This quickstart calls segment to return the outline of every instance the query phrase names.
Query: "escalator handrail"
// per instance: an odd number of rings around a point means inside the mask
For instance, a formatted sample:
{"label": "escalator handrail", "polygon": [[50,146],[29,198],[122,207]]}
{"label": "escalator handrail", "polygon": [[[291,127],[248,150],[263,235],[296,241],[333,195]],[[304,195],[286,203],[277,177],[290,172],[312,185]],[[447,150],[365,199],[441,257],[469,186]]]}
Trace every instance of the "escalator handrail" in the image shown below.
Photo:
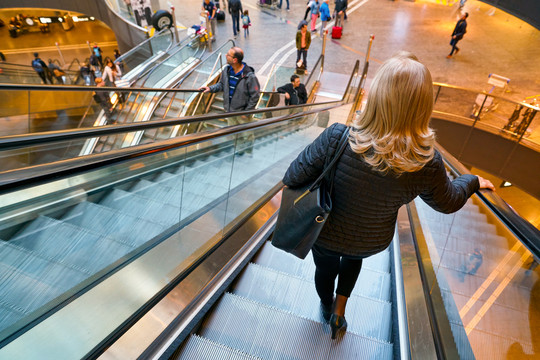
{"label": "escalator handrail", "polygon": [[516,105],[521,105],[527,108],[534,109],[532,110],[540,111],[540,107],[529,104],[523,101],[523,102],[516,101],[500,95],[491,94],[483,90],[480,90],[463,87],[447,84],[445,83],[433,82],[433,86],[442,88],[446,88],[456,90],[460,90],[469,92],[477,94],[481,94],[486,95],[493,98],[503,100],[507,102],[512,103]]}
{"label": "escalator handrail", "polygon": [[[180,138],[172,138],[158,142],[123,148],[107,152],[78,157],[55,162],[2,172],[0,178],[0,194],[20,188],[58,179],[64,176],[72,176],[77,173],[93,170],[125,161],[143,157],[160,152],[171,150],[225,136],[268,126],[274,124],[289,121],[300,117],[333,109],[343,105],[341,101],[326,102],[329,106],[301,112],[289,114],[209,131],[205,132],[185,135]],[[233,113],[229,115],[234,116],[251,114],[269,110],[267,109]],[[85,137],[98,129],[86,128],[88,129],[78,129]],[[178,119],[178,121],[192,122],[196,120],[204,121],[200,115],[194,119]],[[168,125],[172,125],[167,121],[154,121],[157,122],[164,122]],[[112,131],[117,129],[100,129]],[[65,136],[62,140],[69,141]],[[281,107],[286,110],[291,107]],[[213,118],[217,118],[214,113]]]}
{"label": "escalator handrail", "polygon": [[[532,224],[522,217],[495,192],[487,190],[481,190],[477,192],[478,196],[516,236],[538,261],[540,260],[540,230],[533,226]],[[443,158],[453,175],[459,176],[463,174],[472,174],[469,170],[454,157],[444,149],[437,145],[436,148],[443,156]]]}
{"label": "escalator handrail", "polygon": [[[140,122],[99,127],[83,128],[28,134],[0,137],[0,151],[10,149],[43,144],[60,141],[66,141],[99,136],[103,136],[134,131],[144,130],[166,126],[182,125],[187,123],[223,119],[223,114],[209,114],[202,115],[144,122]],[[326,105],[330,106],[340,104],[345,100],[350,89],[352,79],[357,73],[359,66],[359,61],[357,60],[352,72],[351,77],[343,94],[342,99],[310,104],[293,105],[227,113],[227,117],[240,116],[244,116],[271,111],[278,111],[290,109],[301,108]],[[160,91],[199,92],[199,90],[187,89],[160,89]],[[118,88],[105,87],[101,87],[100,90],[107,90],[114,91]],[[36,85],[42,90],[46,90],[46,85]],[[88,91],[88,87],[73,87],[82,90]],[[157,89],[151,89],[145,88],[144,91],[154,91]],[[316,111],[323,111],[327,109],[319,109]],[[57,87],[63,90],[62,86]]]}
{"label": "escalator handrail", "polygon": [[[172,31],[168,28],[165,28],[142,42],[135,47],[131,49],[127,52],[121,55],[121,56],[114,60],[114,63],[119,63],[123,61],[129,56],[136,51],[141,47],[148,43],[148,42],[169,31],[172,39],[174,40],[174,35]],[[171,43],[173,42],[172,40]]]}
{"label": "escalator handrail", "polygon": [[[136,131],[145,130],[167,126],[183,125],[189,123],[201,122],[220,119],[224,119],[224,114],[206,114],[204,115],[190,116],[146,122],[138,122],[97,127],[81,128],[45,132],[41,132],[30,134],[15,135],[0,137],[0,151],[46,144],[61,141],[66,141],[111,135]],[[325,102],[288,106],[284,106],[226,113],[227,117],[245,116],[272,111],[277,111],[326,105],[331,106],[336,104],[340,104],[343,100],[333,100]],[[318,108],[318,111],[323,111],[327,108]]]}

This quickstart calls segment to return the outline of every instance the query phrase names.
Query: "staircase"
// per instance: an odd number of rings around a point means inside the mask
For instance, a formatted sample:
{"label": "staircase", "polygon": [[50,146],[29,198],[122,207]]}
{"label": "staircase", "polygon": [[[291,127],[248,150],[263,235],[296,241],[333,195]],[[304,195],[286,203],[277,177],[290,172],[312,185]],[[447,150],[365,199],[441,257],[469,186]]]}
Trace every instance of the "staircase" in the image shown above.
{"label": "staircase", "polygon": [[331,340],[329,325],[325,323],[319,309],[319,299],[316,293],[313,279],[315,268],[310,254],[302,260],[275,248],[268,241],[227,292],[222,297],[203,321],[198,331],[186,340],[177,359],[211,359],[214,353],[224,354],[218,358],[261,359],[393,359],[391,289],[390,254],[389,249],[365,260],[355,288],[348,303],[346,317],[349,324],[346,334],[340,336],[335,340]]}

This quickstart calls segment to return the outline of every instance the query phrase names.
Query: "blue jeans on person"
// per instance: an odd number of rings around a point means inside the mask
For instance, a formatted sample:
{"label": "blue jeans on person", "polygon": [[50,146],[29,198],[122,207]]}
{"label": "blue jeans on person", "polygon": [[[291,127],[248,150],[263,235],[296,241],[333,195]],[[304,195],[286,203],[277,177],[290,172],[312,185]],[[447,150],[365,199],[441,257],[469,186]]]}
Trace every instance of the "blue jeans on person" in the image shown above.
{"label": "blue jeans on person", "polygon": [[[286,0],[287,6],[287,8],[285,9],[289,10],[289,0]],[[278,8],[281,8],[282,6],[282,4],[283,0],[280,0],[280,2]]]}
{"label": "blue jeans on person", "polygon": [[236,37],[240,30],[239,23],[240,17],[238,13],[236,15],[234,14],[231,15],[233,24],[233,29],[234,37],[235,35]]}
{"label": "blue jeans on person", "polygon": [[459,51],[459,47],[458,49],[457,44],[460,40],[456,39],[451,39],[450,44],[452,47],[451,51],[449,55],[452,56],[454,52],[455,51]]}
{"label": "blue jeans on person", "polygon": [[301,57],[303,57],[303,64],[304,69],[307,69],[307,49],[301,48],[303,49],[297,49],[297,57],[296,62],[297,64]]}

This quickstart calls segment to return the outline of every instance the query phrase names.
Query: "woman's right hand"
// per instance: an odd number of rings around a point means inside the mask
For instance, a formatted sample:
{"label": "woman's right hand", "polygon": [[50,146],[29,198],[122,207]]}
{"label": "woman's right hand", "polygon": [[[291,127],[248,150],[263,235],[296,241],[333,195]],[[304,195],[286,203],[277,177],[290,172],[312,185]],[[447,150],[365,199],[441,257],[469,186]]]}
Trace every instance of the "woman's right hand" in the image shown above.
{"label": "woman's right hand", "polygon": [[479,181],[480,187],[480,189],[488,189],[494,191],[496,191],[496,189],[492,182],[477,175]]}

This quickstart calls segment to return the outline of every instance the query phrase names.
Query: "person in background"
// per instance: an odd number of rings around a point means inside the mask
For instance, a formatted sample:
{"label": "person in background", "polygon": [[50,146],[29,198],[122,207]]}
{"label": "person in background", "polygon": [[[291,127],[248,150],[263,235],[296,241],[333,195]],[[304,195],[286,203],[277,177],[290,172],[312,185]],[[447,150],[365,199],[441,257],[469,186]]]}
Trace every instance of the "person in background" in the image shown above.
{"label": "person in background", "polygon": [[452,33],[451,38],[450,44],[452,47],[451,51],[449,55],[447,55],[447,58],[451,58],[455,51],[456,55],[458,53],[460,49],[457,47],[457,43],[462,39],[466,32],[467,25],[466,18],[467,20],[469,13],[465,12],[457,23]]}
{"label": "person in background", "polygon": [[307,70],[307,53],[311,43],[311,33],[307,29],[307,21],[301,21],[299,28],[296,35],[296,40],[297,56],[296,63],[299,64],[301,57],[303,58],[302,65],[296,67],[302,67]]}
{"label": "person in background", "polygon": [[104,112],[108,123],[112,120],[112,105],[110,101],[109,92],[105,90],[100,90],[98,89],[105,86],[105,84],[101,77],[95,79],[96,89],[93,96],[94,101],[100,105]]}
{"label": "person in background", "polygon": [[322,0],[322,3],[320,7],[321,28],[320,33],[321,38],[323,37],[324,33],[327,23],[331,20],[331,16],[328,4],[328,0]]}
{"label": "person in background", "polygon": [[244,37],[249,36],[249,28],[251,25],[251,21],[250,19],[248,10],[245,10],[243,15],[242,17],[242,21],[244,32]]}
{"label": "person in background", "polygon": [[[243,62],[244,54],[242,49],[238,47],[233,47],[228,52],[226,56],[228,66],[222,71],[219,82],[211,86],[201,87],[199,90],[212,93],[223,92],[223,100],[224,108],[226,112],[242,111],[255,109],[260,97],[260,87],[259,82],[252,67]],[[254,137],[253,132],[242,132],[237,142],[237,149],[243,149],[242,152],[251,152],[254,141]],[[245,123],[251,120],[246,116],[227,117],[228,126],[231,126]]]}
{"label": "person in background", "polygon": [[330,323],[332,340],[347,329],[345,315],[346,305],[358,278],[364,259],[387,249],[395,234],[398,209],[418,196],[435,210],[445,213],[452,213],[462,208],[473,193],[482,188],[495,190],[492,183],[478,176],[467,174],[449,180],[441,154],[434,148],[435,134],[429,127],[433,106],[433,85],[429,70],[411,53],[400,52],[383,63],[374,77],[365,109],[354,121],[350,131],[344,124],[336,123],[330,126],[291,163],[283,179],[285,186],[300,187],[312,183],[322,173],[326,160],[335,151],[342,136],[349,130],[347,147],[335,166],[334,190],[331,195],[332,211],[312,249],[315,266],[315,287],[320,299],[321,316]]}
{"label": "person in background", "polygon": [[102,67],[103,69],[103,61],[102,54],[103,52],[96,42],[94,45],[92,49],[93,54],[96,58],[99,63],[101,69]]}
{"label": "person in background", "polygon": [[48,68],[54,78],[55,78],[58,83],[63,85],[64,81],[63,77],[65,73],[59,66],[54,63],[52,59],[48,59]]}
{"label": "person in background", "polygon": [[334,12],[336,20],[335,21],[335,26],[343,28],[345,13],[348,4],[347,0],[336,0],[335,3],[335,7]]}
{"label": "person in background", "polygon": [[89,86],[93,84],[94,80],[94,76],[90,66],[88,62],[85,62],[81,65],[80,70],[80,75],[85,81],[85,85]]}
{"label": "person in background", "polygon": [[230,0],[228,10],[231,16],[233,24],[233,32],[235,37],[237,36],[240,30],[239,24],[240,18],[243,12],[242,4],[240,0]]}
{"label": "person in background", "polygon": [[316,32],[315,25],[320,13],[319,11],[320,5],[318,0],[313,0],[309,2],[308,7],[310,8],[311,14],[311,32]]}
{"label": "person in background", "polygon": [[5,62],[6,60],[6,59],[5,55],[1,52],[0,53],[0,60],[1,62]]}
{"label": "person in background", "polygon": [[211,30],[211,40],[215,40],[215,37],[217,25],[216,13],[217,9],[215,5],[212,1],[208,0],[204,0],[202,6],[202,10],[206,12],[206,15],[210,24]]}
{"label": "person in background", "polygon": [[[47,85],[47,81],[48,77],[47,76],[48,68],[44,61],[39,58],[38,52],[34,53],[34,58],[31,63],[31,65],[36,73],[37,73],[45,85],[46,83]],[[52,85],[52,78],[48,80]]]}
{"label": "person in background", "polygon": [[295,74],[293,74],[290,79],[290,83],[277,88],[277,92],[285,94],[285,105],[291,105],[306,104],[308,96],[305,86],[301,82],[299,76]]}
{"label": "person in background", "polygon": [[115,81],[120,78],[122,74],[120,69],[111,59],[107,59],[106,65],[103,70],[103,80],[105,84],[105,86],[111,87],[115,86]]}
{"label": "person in background", "polygon": [[123,74],[124,72],[124,61],[123,63],[122,59],[118,60],[121,56],[118,49],[114,49],[113,53],[115,58],[115,64],[117,64],[120,69]]}

